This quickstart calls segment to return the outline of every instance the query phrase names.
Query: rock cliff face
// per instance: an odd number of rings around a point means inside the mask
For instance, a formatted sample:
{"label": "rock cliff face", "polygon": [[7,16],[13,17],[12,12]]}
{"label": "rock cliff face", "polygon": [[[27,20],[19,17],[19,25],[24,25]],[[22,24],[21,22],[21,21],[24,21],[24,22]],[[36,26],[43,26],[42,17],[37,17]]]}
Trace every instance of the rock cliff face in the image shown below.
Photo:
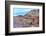
{"label": "rock cliff face", "polygon": [[14,27],[33,27],[31,26],[36,27],[40,26],[39,25],[39,9],[34,9],[30,11],[28,12],[30,13],[28,13],[23,16],[13,16],[13,21]]}

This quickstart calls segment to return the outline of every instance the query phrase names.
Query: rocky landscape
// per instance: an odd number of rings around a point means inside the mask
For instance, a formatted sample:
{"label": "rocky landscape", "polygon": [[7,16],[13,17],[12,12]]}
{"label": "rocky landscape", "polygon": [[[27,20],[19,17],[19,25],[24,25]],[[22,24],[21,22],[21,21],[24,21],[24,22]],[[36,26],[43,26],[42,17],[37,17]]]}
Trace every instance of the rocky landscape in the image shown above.
{"label": "rocky landscape", "polygon": [[28,13],[23,16],[19,15],[17,16],[13,16],[13,24],[14,28],[19,27],[17,28],[24,27],[38,27],[39,25],[39,9],[34,9],[30,11],[28,12],[30,13]]}

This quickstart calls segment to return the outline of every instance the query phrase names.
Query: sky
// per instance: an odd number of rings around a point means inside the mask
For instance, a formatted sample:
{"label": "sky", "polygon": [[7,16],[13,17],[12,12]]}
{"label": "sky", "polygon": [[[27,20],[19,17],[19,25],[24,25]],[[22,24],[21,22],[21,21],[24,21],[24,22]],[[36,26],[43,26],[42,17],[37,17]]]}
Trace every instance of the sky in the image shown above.
{"label": "sky", "polygon": [[23,15],[21,16],[23,16],[28,13],[31,9],[29,8],[13,8],[13,16]]}

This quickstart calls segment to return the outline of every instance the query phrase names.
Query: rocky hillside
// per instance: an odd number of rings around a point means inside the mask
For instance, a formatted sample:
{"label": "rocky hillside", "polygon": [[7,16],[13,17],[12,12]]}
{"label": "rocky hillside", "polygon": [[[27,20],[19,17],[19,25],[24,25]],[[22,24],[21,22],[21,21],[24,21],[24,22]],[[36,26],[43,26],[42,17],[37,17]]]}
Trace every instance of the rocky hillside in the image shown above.
{"label": "rocky hillside", "polygon": [[38,27],[39,25],[39,9],[35,9],[30,11],[28,12],[30,13],[28,13],[23,16],[19,15],[20,16],[13,16],[13,20],[14,24],[13,22],[15,28],[16,27],[29,27],[33,26],[34,27]]}
{"label": "rocky hillside", "polygon": [[36,9],[29,11],[30,12],[24,15],[26,16],[32,16],[30,15],[35,16],[39,16],[39,9]]}

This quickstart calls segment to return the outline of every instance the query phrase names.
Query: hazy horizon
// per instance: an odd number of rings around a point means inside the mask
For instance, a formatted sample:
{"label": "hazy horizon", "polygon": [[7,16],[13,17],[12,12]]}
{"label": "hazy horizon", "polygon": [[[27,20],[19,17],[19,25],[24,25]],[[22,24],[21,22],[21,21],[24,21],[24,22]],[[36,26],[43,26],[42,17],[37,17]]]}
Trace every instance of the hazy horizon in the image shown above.
{"label": "hazy horizon", "polygon": [[13,8],[13,16],[17,16],[22,15],[23,16],[28,13],[28,12],[32,10],[31,8]]}

